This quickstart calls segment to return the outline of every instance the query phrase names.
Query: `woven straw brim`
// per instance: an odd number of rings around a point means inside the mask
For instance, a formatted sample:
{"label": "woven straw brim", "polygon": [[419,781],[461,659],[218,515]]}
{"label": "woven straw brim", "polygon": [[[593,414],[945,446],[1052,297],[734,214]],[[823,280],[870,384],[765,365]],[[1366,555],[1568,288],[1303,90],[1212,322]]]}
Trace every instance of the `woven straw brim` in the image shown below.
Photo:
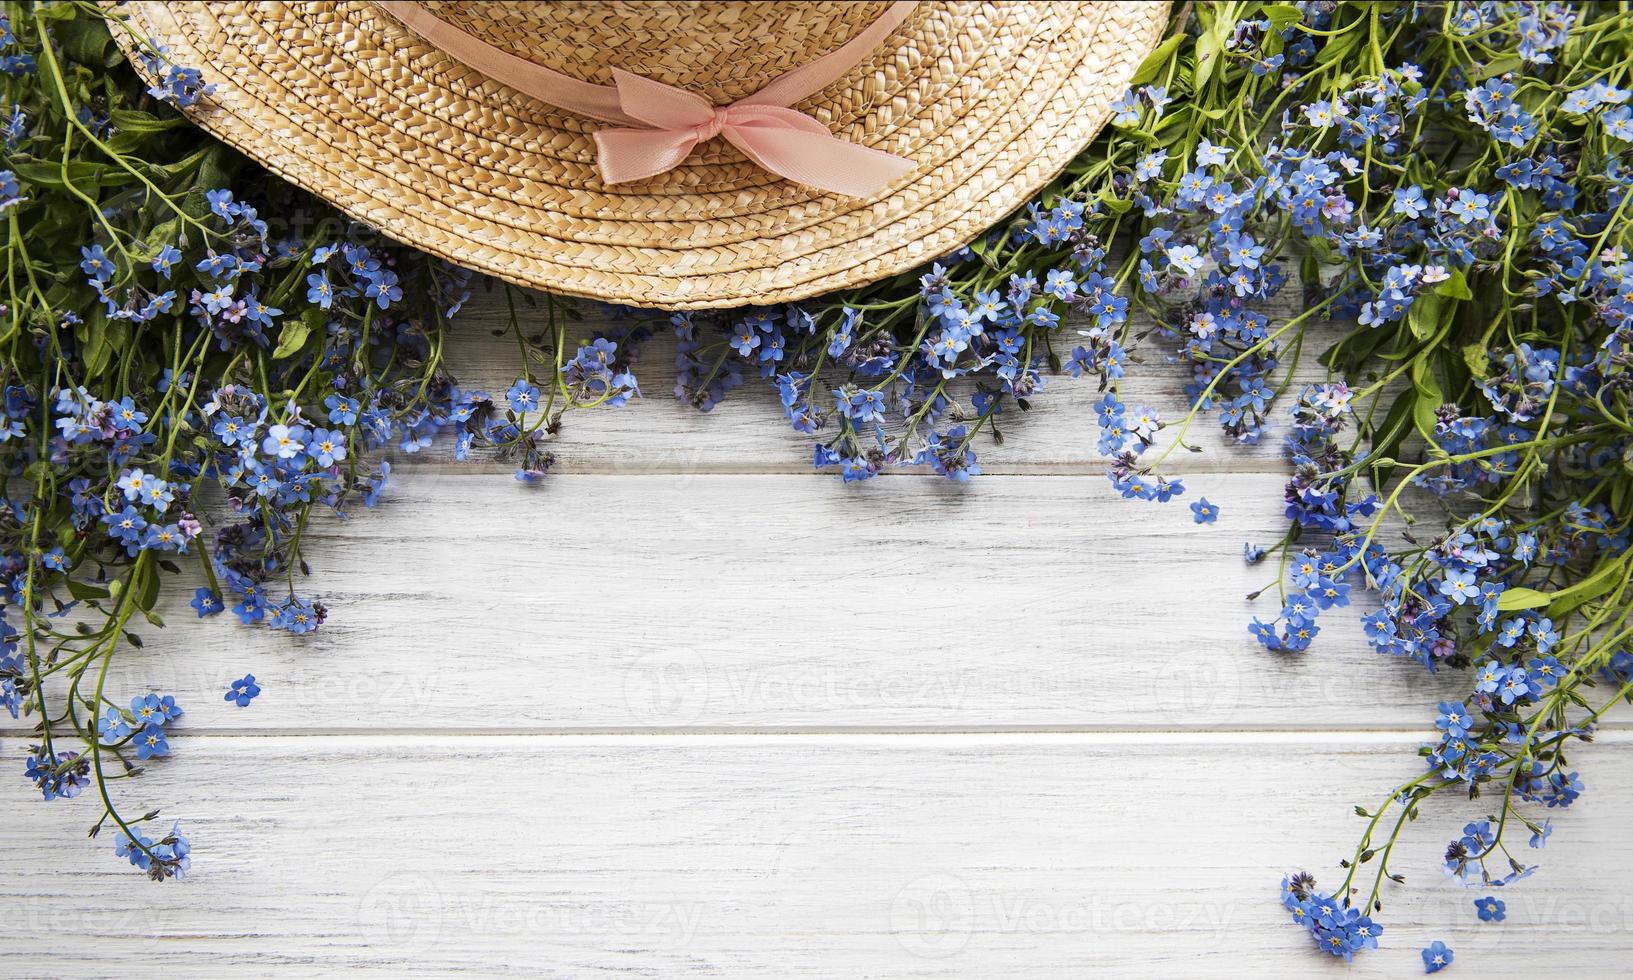
{"label": "woven straw brim", "polygon": [[797,106],[843,138],[911,158],[915,171],[871,199],[859,200],[804,188],[759,169],[721,138],[700,146],[679,168],[645,181],[606,187],[597,179],[592,133],[602,125],[518,94],[440,53],[367,2],[267,3],[133,3],[122,5],[132,27],[182,65],[200,68],[217,91],[189,113],[202,127],[283,177],[405,244],[524,286],[640,306],[690,310],[790,301],[881,279],[949,253],[1009,215],[1064,168],[1097,132],[1167,21],[1168,3],[1136,2],[922,3],[877,51],[828,88]]}

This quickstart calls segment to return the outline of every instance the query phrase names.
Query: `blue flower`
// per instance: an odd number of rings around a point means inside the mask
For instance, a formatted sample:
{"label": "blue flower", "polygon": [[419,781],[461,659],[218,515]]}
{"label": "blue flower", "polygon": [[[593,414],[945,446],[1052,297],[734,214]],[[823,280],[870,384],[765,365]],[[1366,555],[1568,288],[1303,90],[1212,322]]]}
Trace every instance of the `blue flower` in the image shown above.
{"label": "blue flower", "polygon": [[142,541],[142,546],[145,550],[186,552],[186,539],[177,524],[165,524],[153,523],[148,526]]}
{"label": "blue flower", "polygon": [[1193,514],[1194,524],[1212,524],[1217,520],[1218,510],[1205,496],[1191,503],[1190,508]]}
{"label": "blue flower", "polygon": [[382,269],[372,277],[364,291],[365,296],[374,299],[381,310],[389,308],[390,304],[401,299],[403,295],[397,275],[389,270]]}
{"label": "blue flower", "polygon": [[108,534],[127,545],[136,545],[140,540],[140,536],[149,524],[132,506],[127,505],[122,512],[106,514],[100,519],[108,526]]}
{"label": "blue flower", "polygon": [[219,217],[230,222],[240,214],[241,206],[233,202],[233,191],[225,189],[206,190],[205,197],[210,211]]}
{"label": "blue flower", "polygon": [[509,389],[507,393],[507,399],[512,410],[519,413],[536,410],[539,406],[539,389],[523,378],[516,381]]}
{"label": "blue flower", "polygon": [[1490,219],[1489,199],[1486,195],[1476,193],[1469,189],[1452,189],[1458,195],[1446,210],[1464,224]]}
{"label": "blue flower", "polygon": [[1322,609],[1348,606],[1350,585],[1325,577],[1318,577],[1314,583],[1309,586],[1307,593],[1317,604]]}
{"label": "blue flower", "polygon": [[1500,922],[1506,918],[1506,908],[1505,903],[1494,897],[1489,896],[1474,901],[1480,921]]}
{"label": "blue flower", "polygon": [[165,695],[149,694],[134,697],[130,703],[130,713],[139,727],[154,724],[163,725],[180,716],[183,712],[177,705],[173,696]]}
{"label": "blue flower", "polygon": [[101,245],[92,245],[80,248],[82,259],[80,267],[92,281],[105,283],[112,279],[115,269],[114,263],[106,255]]}
{"label": "blue flower", "polygon": [[350,426],[356,423],[361,406],[358,400],[337,394],[329,394],[324,401],[325,408],[329,408],[328,419],[331,424]]}
{"label": "blue flower", "polygon": [[215,436],[227,447],[232,447],[240,445],[253,445],[255,427],[247,425],[240,419],[225,415],[216,422],[212,430]]}
{"label": "blue flower", "polygon": [[190,868],[190,842],[181,834],[177,822],[163,839],[158,842],[138,833],[135,838],[121,830],[116,837],[116,856],[125,857],[134,866],[146,872],[152,879],[182,878]]}
{"label": "blue flower", "polygon": [[116,429],[122,432],[132,432],[139,431],[148,418],[147,414],[136,408],[133,399],[127,397],[115,402],[109,403],[110,417]]}
{"label": "blue flower", "polygon": [[8,212],[24,202],[26,198],[22,196],[21,190],[13,170],[2,170],[0,174],[0,215]]}
{"label": "blue flower", "polygon": [[243,299],[244,309],[243,316],[245,320],[263,327],[271,328],[274,324],[275,318],[283,313],[282,309],[269,306],[260,300],[257,292],[253,291]]}
{"label": "blue flower", "polygon": [[157,722],[146,726],[135,738],[136,753],[139,760],[146,760],[150,758],[167,756],[170,752],[164,729]]}
{"label": "blue flower", "polygon": [[169,482],[154,474],[144,474],[139,489],[139,496],[142,502],[152,507],[160,513],[164,513],[174,499],[174,488]]}
{"label": "blue flower", "polygon": [[1112,122],[1118,126],[1134,125],[1139,122],[1140,105],[1137,95],[1132,91],[1128,91],[1121,97],[1113,102],[1110,107],[1114,114]]}
{"label": "blue flower", "polygon": [[836,407],[846,417],[856,422],[883,421],[885,406],[883,398],[877,391],[865,390],[835,390]]}
{"label": "blue flower", "polygon": [[165,279],[169,280],[174,265],[182,259],[182,254],[174,245],[165,244],[151,262],[151,267]]}
{"label": "blue flower", "polygon": [[1077,285],[1070,272],[1060,269],[1053,269],[1048,271],[1044,287],[1045,292],[1062,301],[1068,301],[1075,296]]}
{"label": "blue flower", "polygon": [[111,706],[106,709],[104,716],[98,720],[98,735],[101,742],[105,745],[114,744],[130,735],[132,730],[129,720],[123,712]]}
{"label": "blue flower", "polygon": [[1606,134],[1617,140],[1624,142],[1633,142],[1633,108],[1622,106],[1603,115],[1602,120]]}
{"label": "blue flower", "polygon": [[747,357],[761,344],[761,334],[747,320],[739,325],[732,338],[731,345],[739,355]]}
{"label": "blue flower", "polygon": [[1194,275],[1200,270],[1201,264],[1200,252],[1196,246],[1187,244],[1166,248],[1166,255],[1174,270],[1181,275],[1186,276]]}
{"label": "blue flower", "polygon": [[1448,701],[1440,701],[1435,726],[1449,736],[1462,737],[1467,735],[1473,724],[1472,716],[1464,704]]}
{"label": "blue flower", "polygon": [[1449,965],[1453,960],[1453,951],[1442,942],[1437,940],[1431,943],[1429,947],[1422,949],[1421,954],[1426,973],[1430,974],[1435,973]]}
{"label": "blue flower", "polygon": [[300,456],[305,448],[305,429],[299,425],[274,424],[269,428],[267,436],[262,440],[262,452],[280,459],[293,460]]}
{"label": "blue flower", "polygon": [[1146,182],[1161,175],[1162,168],[1167,158],[1167,152],[1160,149],[1142,156],[1137,162],[1135,172],[1135,179],[1141,182]]}
{"label": "blue flower", "polygon": [[1439,586],[1439,591],[1460,606],[1480,593],[1475,583],[1475,574],[1471,571],[1461,571],[1453,570],[1448,572],[1445,579]]}
{"label": "blue flower", "polygon": [[239,707],[247,707],[253,699],[261,693],[261,689],[257,684],[253,674],[246,674],[245,676],[231,683],[223,699],[235,703]]}
{"label": "blue flower", "polygon": [[308,455],[321,467],[329,467],[347,458],[347,449],[344,433],[317,428],[312,431],[308,440],[306,450]]}
{"label": "blue flower", "polygon": [[153,846],[153,842],[148,838],[139,834],[134,838],[120,830],[116,838],[116,855],[127,858],[133,866],[146,870],[151,866],[152,858],[149,852]]}
{"label": "blue flower", "polygon": [[190,604],[197,612],[199,618],[215,615],[220,613],[225,607],[219,595],[206,585],[197,589]]}
{"label": "blue flower", "polygon": [[322,622],[322,609],[317,605],[292,596],[285,604],[278,609],[276,619],[272,624],[274,628],[282,629],[297,635],[301,635],[316,630]]}
{"label": "blue flower", "polygon": [[325,311],[331,307],[334,297],[333,287],[323,272],[308,274],[306,281],[308,285],[307,301],[316,304]]}

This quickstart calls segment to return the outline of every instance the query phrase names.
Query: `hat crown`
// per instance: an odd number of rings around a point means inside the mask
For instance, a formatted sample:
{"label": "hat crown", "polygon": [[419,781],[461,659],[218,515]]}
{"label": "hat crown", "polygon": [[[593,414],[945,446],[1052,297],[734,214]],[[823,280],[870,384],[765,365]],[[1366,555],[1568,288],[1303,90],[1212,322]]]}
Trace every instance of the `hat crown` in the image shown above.
{"label": "hat crown", "polygon": [[499,0],[430,0],[422,5],[436,17],[508,53],[581,80],[605,85],[613,83],[613,67],[692,91],[716,103],[731,102],[757,92],[779,76],[836,49],[865,29],[890,7],[890,0],[803,0],[762,0],[685,2],[681,0],[558,0],[548,3],[516,3]]}

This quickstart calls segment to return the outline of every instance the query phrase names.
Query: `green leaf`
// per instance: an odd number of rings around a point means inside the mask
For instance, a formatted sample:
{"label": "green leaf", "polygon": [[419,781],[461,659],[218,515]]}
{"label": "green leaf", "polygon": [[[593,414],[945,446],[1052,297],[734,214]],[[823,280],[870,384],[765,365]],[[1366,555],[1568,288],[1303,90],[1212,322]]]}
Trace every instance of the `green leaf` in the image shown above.
{"label": "green leaf", "polygon": [[1506,73],[1524,70],[1524,63],[1518,53],[1507,53],[1497,57],[1481,61],[1472,66],[1467,76],[1472,80],[1478,81],[1502,75]]}
{"label": "green leaf", "polygon": [[1353,28],[1329,40],[1316,56],[1315,61],[1316,65],[1323,65],[1346,58],[1352,51],[1360,45],[1362,32],[1357,28]]}
{"label": "green leaf", "polygon": [[95,377],[105,368],[113,350],[109,341],[109,323],[103,307],[97,306],[92,309],[83,326],[84,337],[83,358],[87,375]]}
{"label": "green leaf", "polygon": [[1146,57],[1129,81],[1128,87],[1132,88],[1150,82],[1165,72],[1162,70],[1168,65],[1175,51],[1185,39],[1183,34],[1177,34],[1165,40]]}
{"label": "green leaf", "polygon": [[1439,295],[1458,300],[1473,300],[1473,295],[1468,285],[1463,270],[1459,268],[1453,270],[1449,278],[1436,286],[1434,292]]}
{"label": "green leaf", "polygon": [[1421,294],[1407,312],[1407,322],[1413,336],[1419,340],[1428,340],[1434,335],[1439,325],[1443,306],[1450,301],[1436,293]]}
{"label": "green leaf", "polygon": [[71,161],[66,168],[66,183],[64,179],[64,169],[60,161],[28,160],[13,160],[10,167],[21,181],[42,188],[57,191],[67,191],[69,183],[82,192],[94,198],[99,190],[132,182],[135,178],[123,171],[116,171],[105,165],[81,160]]}
{"label": "green leaf", "polygon": [[66,583],[69,592],[76,600],[87,601],[110,597],[109,589],[86,582],[76,580],[69,578]]}
{"label": "green leaf", "polygon": [[1464,346],[1461,350],[1464,362],[1474,377],[1478,379],[1484,379],[1489,365],[1489,355],[1485,346],[1479,342],[1474,342]]}
{"label": "green leaf", "polygon": [[53,39],[67,60],[95,69],[105,70],[119,64],[124,58],[113,43],[113,39],[102,19],[67,19],[51,31]]}
{"label": "green leaf", "polygon": [[1438,448],[1438,443],[1435,437],[1436,423],[1436,410],[1444,403],[1444,395],[1432,372],[1429,357],[1420,355],[1413,363],[1409,374],[1418,396],[1414,401],[1412,410],[1414,423],[1420,435],[1432,445]]}
{"label": "green leaf", "polygon": [[189,121],[185,117],[175,116],[164,120],[145,111],[129,109],[115,109],[109,113],[110,123],[115,130],[124,133],[155,133],[189,125]]}
{"label": "green leaf", "polygon": [[1513,611],[1540,607],[1548,604],[1552,599],[1552,594],[1529,588],[1519,587],[1505,590],[1498,598],[1497,608],[1502,611]]}
{"label": "green leaf", "polygon": [[1625,557],[1621,560],[1606,562],[1583,580],[1553,593],[1553,601],[1550,606],[1550,615],[1562,615],[1611,590],[1627,573],[1627,561]]}
{"label": "green leaf", "polygon": [[159,592],[159,575],[149,570],[149,574],[142,575],[141,587],[135,598],[137,606],[144,611],[151,611],[156,603]]}
{"label": "green leaf", "polygon": [[1432,368],[1429,357],[1420,355],[1413,363],[1409,371],[1410,380],[1421,397],[1434,402],[1434,407],[1438,408],[1444,399],[1442,391],[1432,372]]}
{"label": "green leaf", "polygon": [[1132,208],[1133,201],[1121,199],[1107,191],[1097,196],[1097,200],[1108,210],[1116,214],[1124,214]]}
{"label": "green leaf", "polygon": [[[286,320],[279,337],[279,341],[271,356],[274,360],[286,358],[298,352],[304,345],[312,329],[309,321],[311,317],[310,312],[299,319]],[[318,310],[320,317],[322,312]]]}
{"label": "green leaf", "polygon": [[1550,615],[1561,615],[1610,590],[1626,572],[1626,559],[1606,562],[1581,581],[1550,593],[1524,587],[1505,590],[1498,598],[1498,609],[1504,611],[1528,609],[1548,605]]}
{"label": "green leaf", "polygon": [[1268,6],[1263,11],[1263,15],[1272,23],[1274,30],[1279,30],[1298,23],[1302,20],[1303,14],[1295,5],[1284,3],[1278,3]]}
{"label": "green leaf", "polygon": [[1409,389],[1398,395],[1383,423],[1374,433],[1372,453],[1368,456],[1380,459],[1393,457],[1397,449],[1411,428],[1417,400],[1415,389]]}
{"label": "green leaf", "polygon": [[1196,40],[1196,64],[1193,81],[1193,91],[1200,94],[1203,90],[1219,60],[1218,53],[1223,49],[1224,31],[1230,28],[1229,20],[1223,20],[1212,30],[1204,31]]}

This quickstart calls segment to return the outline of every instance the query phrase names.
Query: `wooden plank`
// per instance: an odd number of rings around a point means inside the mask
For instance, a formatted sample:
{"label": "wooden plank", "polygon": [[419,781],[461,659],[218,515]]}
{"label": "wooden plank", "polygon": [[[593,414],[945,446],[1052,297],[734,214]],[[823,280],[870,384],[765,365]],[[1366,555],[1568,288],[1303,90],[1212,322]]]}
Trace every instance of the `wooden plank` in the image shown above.
{"label": "wooden plank", "polygon": [[[724,402],[707,415],[675,401],[674,337],[662,324],[654,338],[644,346],[636,370],[645,397],[622,409],[599,409],[569,413],[556,446],[559,473],[754,472],[809,473],[813,439],[791,431],[771,384],[752,375]],[[1028,413],[1011,410],[1003,419],[1003,446],[983,436],[975,446],[987,473],[1102,473],[1106,466],[1098,454],[1094,404],[1101,396],[1094,381],[1052,374]],[[520,374],[520,354],[513,332],[497,338],[492,331],[506,329],[509,315],[501,290],[479,293],[457,316],[445,357],[464,389],[482,389],[499,399]],[[1285,411],[1277,411],[1274,430],[1257,446],[1234,445],[1221,434],[1211,413],[1203,413],[1191,427],[1186,440],[1207,450],[1200,455],[1178,450],[1170,459],[1172,472],[1284,471]],[[1189,369],[1172,360],[1171,344],[1153,336],[1142,344],[1124,382],[1123,401],[1130,406],[1149,405],[1165,420],[1182,420],[1189,407],[1184,394]],[[1314,326],[1296,375],[1301,382],[1326,378],[1314,357],[1349,328],[1348,324]],[[450,439],[411,456],[393,454],[394,466],[451,463]],[[604,311],[591,311],[570,337],[570,343],[599,329],[624,329]],[[464,466],[508,471],[513,468],[478,450]],[[543,313],[523,311],[521,319],[530,335],[543,327]],[[1079,339],[1069,324],[1060,335],[1067,353]],[[1142,332],[1154,326],[1146,317],[1137,326]]]}
{"label": "wooden plank", "polygon": [[[1274,568],[1243,565],[1242,541],[1269,542],[1282,531],[1281,478],[1267,474],[1199,475],[1190,486],[1222,507],[1217,525],[1197,526],[1183,500],[1165,505],[1117,499],[1103,479],[995,476],[979,487],[901,480],[857,486],[790,476],[563,476],[532,488],[495,476],[403,473],[381,508],[310,527],[306,539],[315,576],[298,587],[332,609],[324,629],[304,639],[238,624],[230,614],[200,624],[186,605],[193,581],[172,589],[162,611],[173,627],[141,630],[148,647],[120,652],[107,689],[121,699],[153,689],[176,694],[194,731],[540,730],[839,730],[1428,728],[1436,699],[1466,693],[1467,677],[1373,654],[1358,625],[1368,599],[1322,617],[1323,635],[1303,656],[1261,651],[1246,629],[1253,614],[1273,615],[1280,601],[1244,596],[1273,582]],[[226,705],[222,691],[245,671],[257,674],[267,691],[247,710]]]}
{"label": "wooden plank", "polygon": [[[71,977],[128,977],[134,966],[167,977],[218,977],[247,969],[314,976],[348,969],[404,977],[467,970],[540,976],[1015,977],[1293,975],[1327,965],[1276,901],[1281,869],[1308,864],[1327,883],[1361,823],[1348,812],[1419,767],[1410,737],[1281,735],[669,736],[177,737],[175,757],[123,791],[182,820],[196,848],[188,880],[151,886],[115,857],[111,840],[77,837],[95,807],[87,800],[39,804],[16,777],[2,782],[0,901],[13,950],[49,950],[52,972]],[[1575,809],[1550,812],[1557,829],[1546,852],[1518,851],[1543,871],[1503,892],[1507,922],[1479,923],[1471,901],[1487,891],[1460,888],[1438,871],[1441,850],[1478,806],[1446,799],[1415,825],[1392,865],[1411,881],[1385,891],[1384,949],[1358,956],[1350,977],[1417,975],[1419,948],[1438,938],[1455,948],[1458,969],[1496,976],[1538,976],[1567,948],[1574,975],[1621,975],[1629,956],[1633,843],[1626,832],[1633,781],[1627,734],[1614,734],[1577,760],[1591,791]],[[21,745],[4,741],[0,753],[15,759]]]}

